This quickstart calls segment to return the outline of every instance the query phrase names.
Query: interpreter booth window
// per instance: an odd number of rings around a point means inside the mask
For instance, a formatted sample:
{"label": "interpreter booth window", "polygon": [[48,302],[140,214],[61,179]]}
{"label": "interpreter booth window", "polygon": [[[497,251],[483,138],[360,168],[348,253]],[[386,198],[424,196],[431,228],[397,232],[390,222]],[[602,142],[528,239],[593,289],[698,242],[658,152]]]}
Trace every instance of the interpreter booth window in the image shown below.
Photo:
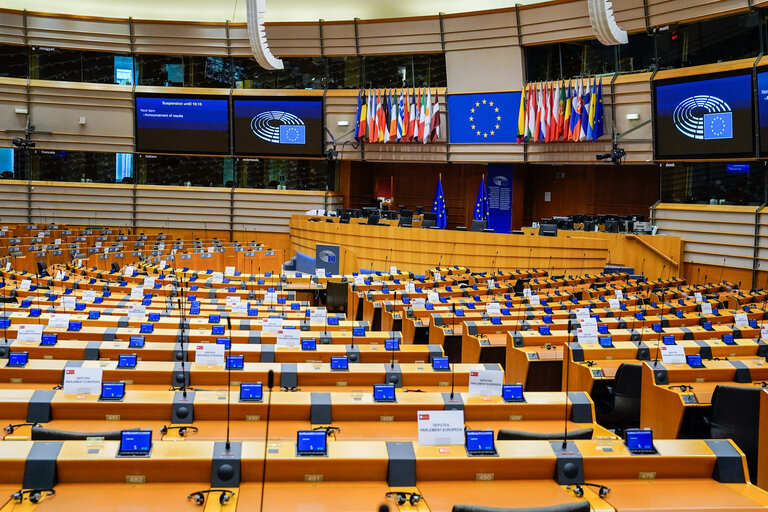
{"label": "interpreter booth window", "polygon": [[591,76],[614,73],[616,69],[615,46],[606,46],[595,39],[584,41],[576,41],[560,43],[561,60],[562,64],[561,77]]}
{"label": "interpreter booth window", "polygon": [[7,45],[0,45],[0,77],[27,78],[29,72],[27,46]]}
{"label": "interpreter booth window", "polygon": [[212,157],[169,155],[136,155],[134,159],[134,166],[140,184],[197,187],[232,187],[232,159],[227,157]]}
{"label": "interpreter booth window", "polygon": [[15,161],[14,148],[0,148],[0,179],[19,179],[15,171],[16,166]]}
{"label": "interpreter booth window", "polygon": [[618,65],[618,71],[621,73],[628,73],[649,71],[655,61],[653,36],[640,32],[642,33],[628,34],[628,44],[616,46]]}
{"label": "interpreter booth window", "polygon": [[760,28],[761,18],[758,12],[747,12],[740,14],[710,19],[678,26],[672,26],[655,34],[659,69],[679,68],[756,57],[760,51]]}
{"label": "interpreter booth window", "polygon": [[763,163],[734,163],[706,162],[685,164],[677,163],[672,167],[667,164],[662,167],[661,192],[662,202],[699,204],[758,205],[765,201],[766,179],[766,168]]}
{"label": "interpreter booth window", "polygon": [[68,50],[45,46],[31,46],[29,54],[30,70],[30,78],[34,79],[58,81],[83,82],[83,65],[81,51],[77,50]]}
{"label": "interpreter booth window", "polygon": [[31,155],[30,164],[33,180],[90,183],[116,183],[116,162],[114,153],[82,152],[43,150],[34,150]]}
{"label": "interpreter booth window", "polygon": [[562,76],[560,70],[560,56],[558,44],[546,44],[548,45],[525,46],[525,57],[527,77],[528,81],[546,81],[558,79]]}
{"label": "interpreter booth window", "polygon": [[326,186],[330,183],[329,178],[333,169],[334,162],[329,162],[325,160],[249,158],[242,158],[237,161],[238,173],[238,180],[237,187],[242,188],[301,190],[325,190]]}
{"label": "interpreter booth window", "polygon": [[364,87],[384,88],[419,87],[445,87],[447,83],[445,67],[445,58],[443,54],[419,54],[415,55],[364,56]]}
{"label": "interpreter booth window", "polygon": [[359,89],[362,76],[362,57],[332,57],[326,59],[328,76],[328,89]]}

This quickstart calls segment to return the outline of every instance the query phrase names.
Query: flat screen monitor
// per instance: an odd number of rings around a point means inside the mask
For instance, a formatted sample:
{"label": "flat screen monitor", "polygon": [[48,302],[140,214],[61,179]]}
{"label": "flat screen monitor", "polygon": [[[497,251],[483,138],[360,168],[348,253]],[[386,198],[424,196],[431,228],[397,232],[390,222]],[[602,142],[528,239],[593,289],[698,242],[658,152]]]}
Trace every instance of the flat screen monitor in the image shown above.
{"label": "flat screen monitor", "polygon": [[395,393],[395,384],[375,384],[373,390],[373,394],[374,402],[396,402]]}
{"label": "flat screen monitor", "polygon": [[432,358],[432,367],[434,371],[450,371],[449,357],[445,356],[441,356]]}
{"label": "flat screen monitor", "polygon": [[675,339],[673,335],[664,335],[662,339],[664,345],[674,345],[676,344]]}
{"label": "flat screen monitor", "polygon": [[152,445],[152,430],[125,430],[121,432],[121,436],[118,454],[119,457],[148,457],[150,453]]}
{"label": "flat screen monitor", "polygon": [[225,368],[233,370],[243,370],[244,366],[244,355],[237,355],[233,356],[226,356],[226,364]]}
{"label": "flat screen monitor", "polygon": [[467,430],[465,434],[465,444],[468,455],[473,456],[493,456],[497,455],[494,440],[494,430]]}
{"label": "flat screen monitor", "polygon": [[327,435],[325,430],[321,430],[319,431],[297,431],[297,456],[327,456]]}
{"label": "flat screen monitor", "polygon": [[523,394],[523,384],[510,384],[508,385],[502,385],[502,397],[505,402],[525,402]]}
{"label": "flat screen monitor", "polygon": [[130,336],[129,341],[129,348],[143,348],[145,345],[145,337],[143,336]]}
{"label": "flat screen monitor", "polygon": [[225,96],[204,96],[157,94],[136,94],[135,100],[136,108],[135,132],[136,138],[136,151],[142,153],[181,153],[204,154],[229,154],[229,99]]}
{"label": "flat screen monitor", "polygon": [[28,352],[10,352],[9,354],[8,361],[5,367],[11,367],[22,368],[26,366],[28,361]]}
{"label": "flat screen monitor", "polygon": [[123,369],[131,369],[136,367],[137,363],[137,354],[122,354],[118,356],[118,363],[117,367]]}
{"label": "flat screen monitor", "polygon": [[240,388],[239,402],[261,402],[263,397],[263,390],[262,383],[242,383]]}
{"label": "flat screen monitor", "polygon": [[57,334],[43,334],[41,338],[41,346],[53,346],[57,344]]}
{"label": "flat screen monitor", "polygon": [[687,364],[692,368],[704,368],[702,361],[702,356],[699,354],[695,354],[693,355],[687,355],[686,358]]}
{"label": "flat screen monitor", "polygon": [[345,356],[340,356],[336,357],[331,357],[331,371],[344,371],[348,370],[348,358]]}
{"label": "flat screen monitor", "polygon": [[653,81],[653,101],[654,154],[656,159],[704,159],[714,157],[754,157],[754,132],[752,82],[751,73],[745,69],[731,72]]}
{"label": "flat screen monitor", "polygon": [[609,348],[613,347],[612,338],[611,336],[599,336],[599,343],[601,347],[605,348]]}
{"label": "flat screen monitor", "polygon": [[653,444],[653,437],[652,430],[648,429],[627,429],[625,432],[625,443],[629,452],[635,455],[644,455],[657,453]]}
{"label": "flat screen monitor", "polygon": [[323,99],[316,97],[235,97],[233,101],[234,153],[240,155],[253,155],[318,156],[323,153]]}
{"label": "flat screen monitor", "polygon": [[105,401],[122,401],[125,395],[125,382],[103,382],[102,385],[101,394],[98,400]]}
{"label": "flat screen monitor", "polygon": [[385,340],[385,350],[392,351],[399,351],[400,349],[400,343],[399,339],[389,339]]}

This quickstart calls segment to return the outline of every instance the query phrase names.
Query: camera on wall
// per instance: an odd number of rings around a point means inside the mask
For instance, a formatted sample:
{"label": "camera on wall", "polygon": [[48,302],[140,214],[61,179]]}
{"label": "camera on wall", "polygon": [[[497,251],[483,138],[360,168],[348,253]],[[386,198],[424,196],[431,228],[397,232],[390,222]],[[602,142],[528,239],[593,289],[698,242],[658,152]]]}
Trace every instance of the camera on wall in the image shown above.
{"label": "camera on wall", "polygon": [[626,156],[626,152],[623,148],[619,148],[616,143],[614,143],[610,152],[596,155],[596,159],[599,161],[610,160],[613,164],[619,165],[624,157]]}
{"label": "camera on wall", "polygon": [[21,149],[26,149],[33,148],[37,145],[33,141],[23,138],[17,137],[12,140],[13,145]]}
{"label": "camera on wall", "polygon": [[332,161],[337,159],[338,155],[338,152],[335,146],[325,151],[325,156],[328,161]]}

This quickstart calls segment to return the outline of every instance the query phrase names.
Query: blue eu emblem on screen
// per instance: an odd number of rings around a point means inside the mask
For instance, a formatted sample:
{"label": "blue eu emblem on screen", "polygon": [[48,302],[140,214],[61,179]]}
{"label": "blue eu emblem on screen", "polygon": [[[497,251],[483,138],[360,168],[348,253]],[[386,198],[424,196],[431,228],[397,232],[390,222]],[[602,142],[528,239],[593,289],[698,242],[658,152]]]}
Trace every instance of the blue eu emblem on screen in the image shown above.
{"label": "blue eu emblem on screen", "polygon": [[705,114],[704,117],[704,140],[719,139],[729,139],[733,137],[733,131],[732,112],[719,112],[721,113]]}
{"label": "blue eu emblem on screen", "polygon": [[306,144],[306,137],[305,126],[301,125],[280,125],[280,144]]}

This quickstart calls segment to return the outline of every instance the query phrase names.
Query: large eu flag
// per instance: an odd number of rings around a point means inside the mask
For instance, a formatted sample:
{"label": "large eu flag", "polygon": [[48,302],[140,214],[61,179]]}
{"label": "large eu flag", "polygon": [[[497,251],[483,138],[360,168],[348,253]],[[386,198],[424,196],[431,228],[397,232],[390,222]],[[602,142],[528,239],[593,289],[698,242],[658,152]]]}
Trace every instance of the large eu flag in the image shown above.
{"label": "large eu flag", "polygon": [[504,92],[502,93],[488,93],[454,94],[448,96],[448,115],[450,139],[450,143],[517,143],[517,127],[521,92]]}
{"label": "large eu flag", "polygon": [[447,214],[441,178],[440,177],[434,198],[432,212],[436,214],[436,227],[443,230],[447,225]]}
{"label": "large eu flag", "polygon": [[489,207],[485,181],[483,176],[477,196],[474,210],[473,217],[476,220],[483,220],[487,218],[489,210]]}

